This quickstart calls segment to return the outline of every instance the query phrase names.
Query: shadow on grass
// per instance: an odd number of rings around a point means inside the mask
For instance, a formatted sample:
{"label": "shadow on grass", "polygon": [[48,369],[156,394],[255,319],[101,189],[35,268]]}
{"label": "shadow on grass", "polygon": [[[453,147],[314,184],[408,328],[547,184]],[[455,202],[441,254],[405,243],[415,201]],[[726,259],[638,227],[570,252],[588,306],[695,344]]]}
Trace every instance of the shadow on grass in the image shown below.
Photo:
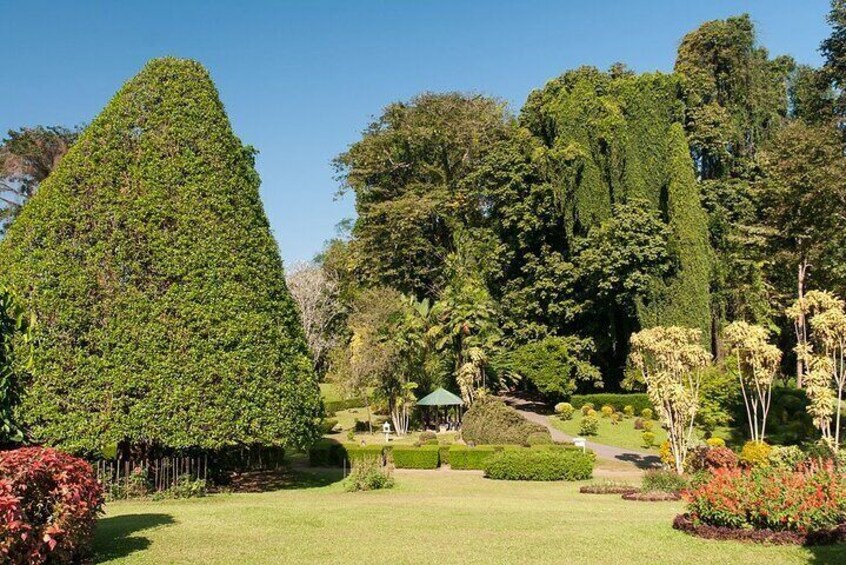
{"label": "shadow on grass", "polygon": [[175,524],[175,520],[169,514],[151,513],[132,514],[103,518],[98,520],[94,546],[96,563],[101,563],[125,557],[135,552],[144,550],[150,546],[150,540],[146,537],[134,535],[149,529]]}
{"label": "shadow on grass", "polygon": [[810,553],[809,563],[821,565],[840,565],[846,562],[846,544],[839,544],[824,546],[806,546],[806,550]]}
{"label": "shadow on grass", "polygon": [[310,468],[308,469],[284,469],[269,471],[243,473],[233,478],[232,487],[236,492],[245,492],[252,493],[285,490],[293,490],[324,487],[343,480],[343,469],[335,468]]}
{"label": "shadow on grass", "polygon": [[640,469],[646,470],[651,469],[660,468],[662,464],[660,457],[656,455],[650,455],[644,456],[633,453],[626,453],[615,456],[615,459],[633,464],[635,466]]}

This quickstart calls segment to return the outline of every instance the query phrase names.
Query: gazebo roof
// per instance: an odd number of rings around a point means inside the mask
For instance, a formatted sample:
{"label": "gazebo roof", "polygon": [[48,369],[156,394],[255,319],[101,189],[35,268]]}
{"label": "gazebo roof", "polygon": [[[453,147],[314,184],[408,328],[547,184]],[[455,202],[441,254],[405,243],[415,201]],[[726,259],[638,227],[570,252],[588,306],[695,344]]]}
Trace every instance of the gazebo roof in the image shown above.
{"label": "gazebo roof", "polygon": [[429,406],[463,405],[464,403],[462,399],[454,394],[442,388],[438,388],[438,389],[421,399],[417,403],[418,405]]}

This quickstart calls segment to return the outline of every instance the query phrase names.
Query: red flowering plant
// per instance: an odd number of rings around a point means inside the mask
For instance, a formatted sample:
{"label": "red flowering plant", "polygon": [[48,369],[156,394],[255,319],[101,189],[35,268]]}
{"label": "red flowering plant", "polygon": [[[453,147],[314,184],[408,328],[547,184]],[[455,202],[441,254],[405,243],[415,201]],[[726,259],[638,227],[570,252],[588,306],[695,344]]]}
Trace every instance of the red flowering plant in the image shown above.
{"label": "red flowering plant", "polygon": [[97,481],[90,465],[85,461],[49,448],[29,447],[0,453],[0,561],[13,564],[54,563],[68,563],[80,560],[90,553],[95,523],[103,502],[101,486]]}
{"label": "red flowering plant", "polygon": [[713,468],[711,478],[682,493],[690,516],[694,523],[717,527],[765,529],[775,531],[791,531],[803,534],[834,528],[846,521],[846,483],[843,476],[837,472],[833,464],[829,462],[809,462],[794,470],[774,467],[763,467],[750,469],[736,468]]}

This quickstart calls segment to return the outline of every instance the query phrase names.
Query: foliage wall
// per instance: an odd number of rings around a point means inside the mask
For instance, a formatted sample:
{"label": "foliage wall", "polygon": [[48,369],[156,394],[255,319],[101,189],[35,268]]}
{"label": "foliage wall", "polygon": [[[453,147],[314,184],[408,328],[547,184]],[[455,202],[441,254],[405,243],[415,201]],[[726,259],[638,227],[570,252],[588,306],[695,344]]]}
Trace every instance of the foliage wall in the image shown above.
{"label": "foliage wall", "polygon": [[196,62],[168,58],[153,61],[123,87],[83,134],[13,223],[0,249],[0,276],[15,289],[39,321],[35,329],[34,376],[26,389],[20,412],[35,437],[72,450],[97,451],[121,441],[177,447],[215,447],[236,443],[308,443],[314,436],[321,403],[302,330],[286,286],[281,259],[260,200],[252,148],[243,145],[233,133],[219,96],[207,72]]}

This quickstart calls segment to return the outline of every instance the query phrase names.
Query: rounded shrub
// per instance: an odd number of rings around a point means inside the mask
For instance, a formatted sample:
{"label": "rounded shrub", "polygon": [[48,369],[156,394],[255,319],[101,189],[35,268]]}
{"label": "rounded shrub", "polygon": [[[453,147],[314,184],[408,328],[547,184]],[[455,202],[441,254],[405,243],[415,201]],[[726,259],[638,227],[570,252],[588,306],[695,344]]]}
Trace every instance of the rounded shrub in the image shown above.
{"label": "rounded shrub", "polygon": [[793,469],[807,458],[806,454],[797,446],[773,446],[768,458],[769,464],[774,466]]}
{"label": "rounded shrub", "polygon": [[584,453],[579,450],[558,450],[552,449],[536,450],[514,449],[495,453],[485,464],[485,476],[492,479],[509,480],[549,481],[558,480],[582,480],[589,479],[592,475],[594,461],[592,454]]}
{"label": "rounded shrub", "polygon": [[528,437],[527,442],[529,446],[546,445],[552,445],[553,443],[551,436],[547,431],[547,433],[537,432],[532,432]]}
{"label": "rounded shrub", "polygon": [[343,484],[347,492],[354,492],[369,491],[390,488],[394,485],[392,474],[390,468],[383,466],[380,460],[374,457],[359,459],[352,466],[350,473]]}
{"label": "rounded shrub", "polygon": [[594,404],[590,402],[587,402],[582,405],[581,410],[583,415],[588,415],[589,412],[594,410]]}
{"label": "rounded shrub", "polygon": [[643,475],[642,492],[660,492],[677,493],[688,487],[688,482],[686,478],[673,471],[663,470],[649,470]]}
{"label": "rounded shrub", "polygon": [[626,418],[632,418],[634,415],[634,407],[631,405],[625,405],[623,409],[623,413]]}
{"label": "rounded shrub", "polygon": [[635,430],[643,430],[644,426],[644,420],[641,418],[636,418],[633,423],[633,426]]}
{"label": "rounded shrub", "polygon": [[435,432],[427,430],[420,433],[418,438],[420,442],[426,442],[430,440],[437,440],[437,435]]}
{"label": "rounded shrub", "polygon": [[641,429],[646,432],[652,432],[652,431],[654,427],[654,422],[651,420],[643,420],[641,425]]}
{"label": "rounded shrub", "polygon": [[649,408],[646,408],[640,411],[642,412],[640,413],[641,417],[645,420],[652,420],[654,415],[653,410]]}
{"label": "rounded shrub", "polygon": [[570,403],[562,402],[555,405],[555,411],[558,416],[563,420],[568,420],[572,419],[574,411],[573,407]]}
{"label": "rounded shrub", "polygon": [[769,458],[772,448],[764,442],[757,441],[747,441],[741,450],[740,459],[741,464],[747,467],[754,467],[769,465]]}
{"label": "rounded shrub", "polygon": [[617,425],[621,421],[621,417],[620,413],[614,412],[616,413],[611,414],[610,419],[612,425]]}
{"label": "rounded shrub", "polygon": [[704,456],[704,467],[711,470],[718,469],[732,469],[738,466],[738,459],[736,454],[730,449],[726,447],[716,447],[707,450]]}
{"label": "rounded shrub", "polygon": [[655,435],[653,432],[645,431],[642,434],[642,439],[644,447],[649,448],[653,447],[655,444]]}
{"label": "rounded shrub", "polygon": [[711,437],[706,440],[706,445],[711,448],[718,448],[727,447],[724,439],[717,437]]}
{"label": "rounded shrub", "polygon": [[605,405],[601,407],[601,413],[603,418],[610,418],[612,414],[616,413],[615,412],[614,408],[609,405]]}
{"label": "rounded shrub", "polygon": [[590,436],[598,434],[599,420],[594,410],[592,413],[584,416],[580,423],[579,432],[580,435]]}
{"label": "rounded shrub", "polygon": [[21,564],[38,563],[69,563],[86,562],[91,553],[95,523],[103,502],[102,490],[89,464],[82,460],[49,448],[30,447],[0,452],[0,556],[3,563]]}

